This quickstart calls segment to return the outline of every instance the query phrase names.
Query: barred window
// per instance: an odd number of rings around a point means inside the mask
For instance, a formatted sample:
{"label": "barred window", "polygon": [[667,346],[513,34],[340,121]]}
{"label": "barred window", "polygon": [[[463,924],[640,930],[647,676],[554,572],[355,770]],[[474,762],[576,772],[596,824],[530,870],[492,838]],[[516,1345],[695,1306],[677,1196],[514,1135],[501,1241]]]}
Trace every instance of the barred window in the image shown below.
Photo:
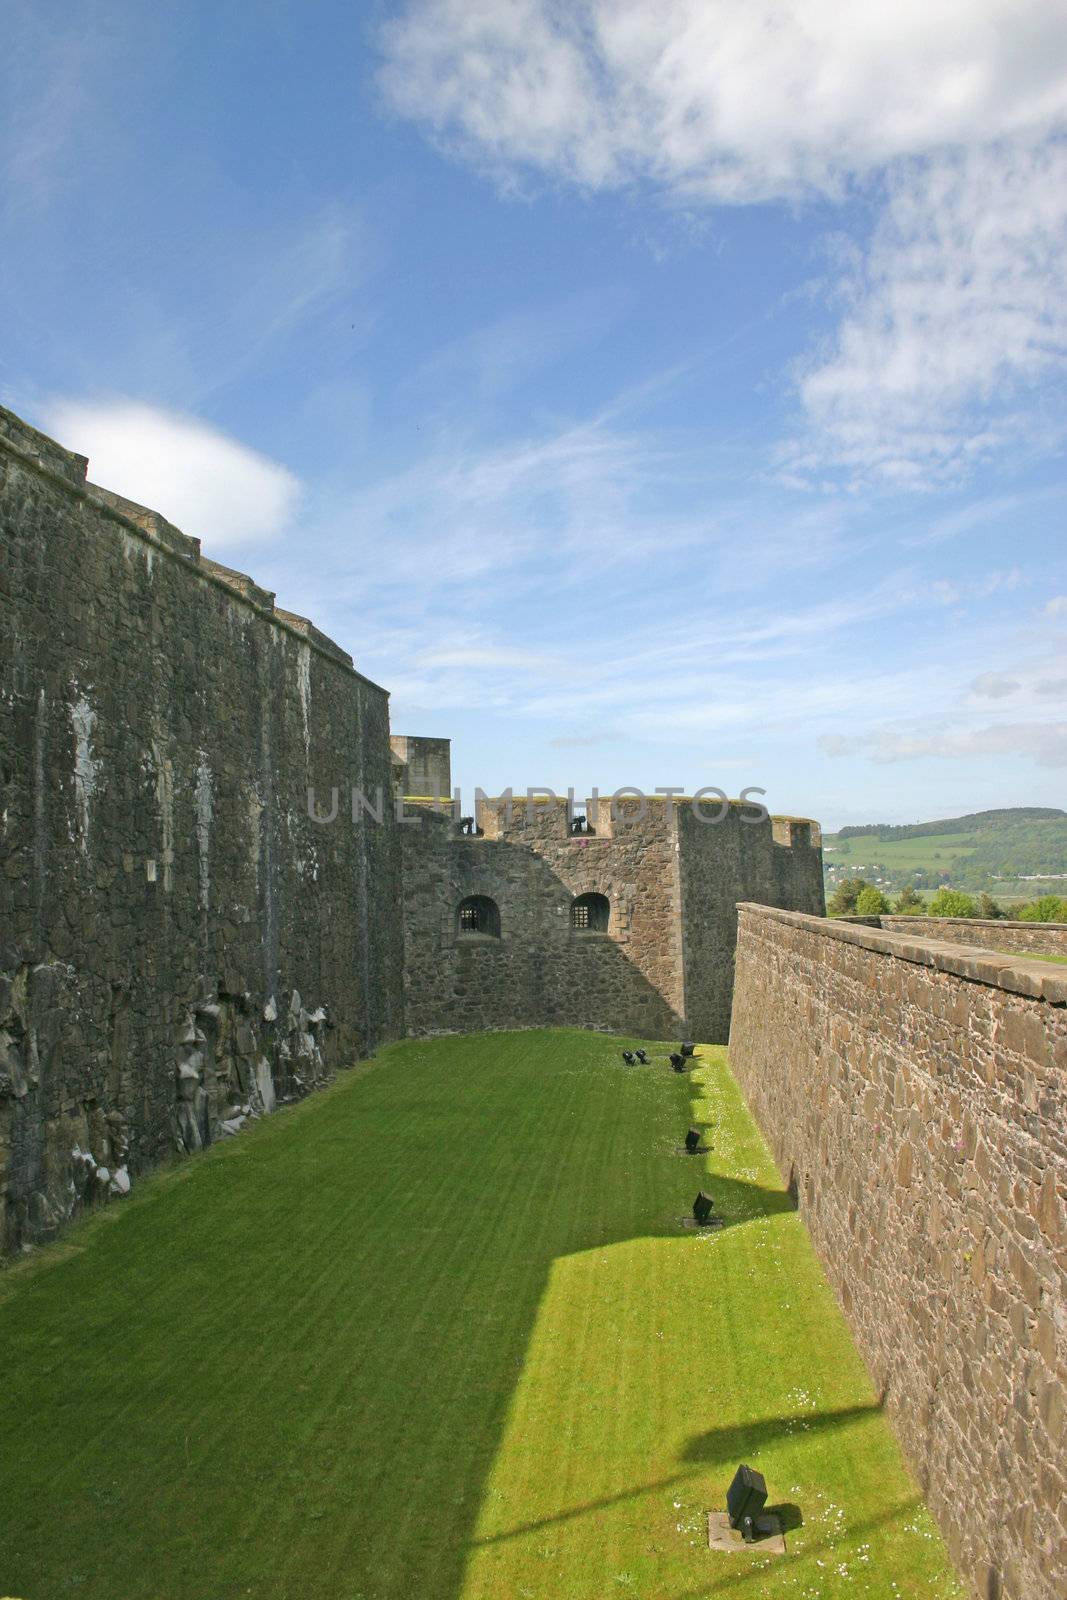
{"label": "barred window", "polygon": [[598,893],[588,893],[578,897],[571,904],[571,926],[573,931],[588,932],[605,932],[609,929],[610,903],[606,897]]}
{"label": "barred window", "polygon": [[484,896],[472,896],[463,900],[458,907],[457,926],[459,935],[480,935],[500,938],[500,921],[499,910],[496,904],[491,898]]}

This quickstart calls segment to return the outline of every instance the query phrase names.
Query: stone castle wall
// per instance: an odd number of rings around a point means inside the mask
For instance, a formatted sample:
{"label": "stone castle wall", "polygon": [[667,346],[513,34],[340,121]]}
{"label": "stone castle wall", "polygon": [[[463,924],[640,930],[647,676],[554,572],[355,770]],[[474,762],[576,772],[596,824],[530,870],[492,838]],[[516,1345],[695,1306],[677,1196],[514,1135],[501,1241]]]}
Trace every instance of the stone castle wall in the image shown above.
{"label": "stone castle wall", "polygon": [[[822,915],[824,910],[821,835],[815,823],[784,818],[753,820],[752,808],[733,806],[720,823],[700,820],[689,805],[678,808],[678,840],[683,902],[683,937],[686,1000],[691,1034],[706,1042],[725,1042],[729,1033],[734,977],[738,901],[748,900]],[[720,808],[712,804],[700,807],[705,816],[718,816]]]}
{"label": "stone castle wall", "polygon": [[[86,462],[0,408],[0,1194],[0,1249],[47,1240],[78,1210],[117,1191],[170,1153],[198,1149],[284,1098],[305,1093],[385,1038],[410,1033],[570,1024],[656,1036],[727,1037],[738,898],[822,911],[819,830],[783,819],[746,822],[736,802],[716,826],[662,800],[600,807],[593,835],[572,836],[564,803],[484,807],[482,837],[461,837],[451,819],[420,806],[399,826],[387,801],[395,780],[411,796],[450,790],[449,741],[389,735],[386,693],[356,672],[345,652],[244,575],[203,557],[198,544],[153,512],[86,482]],[[475,893],[499,904],[501,938],[458,936],[457,905]],[[606,931],[571,928],[571,900],[589,891],[607,896],[612,910]],[[349,815],[351,790],[387,799],[382,821]],[[326,818],[308,817],[309,789]]]}
{"label": "stone castle wall", "polygon": [[[482,811],[483,837],[460,836],[449,818],[415,806],[416,821],[401,828],[404,873],[406,1018],[409,1032],[420,1033],[567,1025],[590,1027],[647,1037],[668,1037],[682,1028],[682,992],[675,857],[668,835],[655,820],[628,828],[618,838],[569,836],[564,804],[535,806],[528,821],[525,801],[517,801],[510,825],[501,811]],[[476,894],[494,900],[500,912],[500,938],[460,934],[456,912],[461,901]],[[590,892],[605,894],[612,904],[608,932],[578,932],[571,929],[570,908],[573,897]]]}
{"label": "stone castle wall", "polygon": [[[591,819],[595,834],[571,835],[565,801],[528,802],[519,794],[509,810],[499,801],[481,807],[482,837],[462,836],[443,813],[410,804],[418,820],[401,828],[404,875],[407,1026],[414,1033],[551,1025],[587,1026],[658,1039],[686,1032],[710,1042],[725,1041],[729,1028],[737,899],[749,896],[822,912],[821,842],[814,824],[745,819],[735,804],[720,823],[697,819],[689,803],[620,801],[614,820],[606,800]],[[461,934],[456,915],[462,899],[487,896],[500,910],[500,938]],[[570,921],[571,900],[590,891],[607,897],[612,911],[606,933],[574,931]],[[717,815],[720,808],[709,803],[704,815]]]}
{"label": "stone castle wall", "polygon": [[1001,952],[1067,955],[1067,925],[967,918],[934,918],[885,915],[877,919],[878,925],[889,931],[909,934],[916,931],[917,919],[923,936],[935,939],[953,941]]}
{"label": "stone castle wall", "polygon": [[[352,827],[345,813],[345,786],[390,787],[387,694],[354,671],[348,657],[304,620],[283,612],[251,580],[200,557],[199,546],[155,514],[85,484],[86,463],[0,410],[0,1164],[4,1247],[47,1238],[72,1214],[176,1150],[197,1148],[283,1096],[299,1095],[402,1028],[399,866],[394,825]],[[332,786],[341,787],[340,816],[332,825],[316,825],[306,816],[309,783],[327,807]]]}
{"label": "stone castle wall", "polygon": [[1067,1584],[1067,972],[1038,960],[991,958],[982,950],[928,939],[926,922],[899,933],[742,905],[731,1038],[731,1063],[797,1201],[891,1418],[958,1565],[982,1600],[1059,1600]]}

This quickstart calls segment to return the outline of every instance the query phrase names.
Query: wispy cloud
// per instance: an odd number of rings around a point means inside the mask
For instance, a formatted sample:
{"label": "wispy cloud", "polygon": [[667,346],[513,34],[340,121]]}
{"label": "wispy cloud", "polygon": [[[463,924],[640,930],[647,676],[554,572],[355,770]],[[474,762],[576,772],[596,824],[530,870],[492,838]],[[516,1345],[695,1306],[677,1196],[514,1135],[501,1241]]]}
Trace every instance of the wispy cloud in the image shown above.
{"label": "wispy cloud", "polygon": [[1023,450],[1055,442],[1059,427],[1034,407],[1033,390],[1038,381],[1067,371],[1067,143],[1029,147],[1014,142],[900,167],[891,178],[889,202],[862,265],[845,286],[849,307],[826,356],[807,368],[798,385],[810,430],[790,455],[790,468],[817,474],[833,468],[907,488],[963,478],[982,459],[1012,444]]}
{"label": "wispy cloud", "polygon": [[935,733],[918,735],[888,731],[859,736],[823,735],[818,742],[826,754],[835,757],[863,754],[880,764],[932,759],[957,761],[977,757],[1025,758],[1042,767],[1067,767],[1067,722],[1002,723],[963,731],[949,727]]}
{"label": "wispy cloud", "polygon": [[126,400],[91,401],[57,398],[46,407],[43,425],[67,446],[88,456],[90,479],[163,515],[187,533],[205,540],[208,552],[255,540],[269,539],[283,532],[292,519],[301,488],[293,472],[197,419]]}
{"label": "wispy cloud", "polygon": [[445,147],[513,183],[538,172],[595,190],[640,186],[686,204],[746,204],[780,199],[885,197],[872,238],[852,243],[852,266],[837,275],[841,321],[834,335],[800,367],[797,386],[804,427],[777,454],[782,483],[872,482],[898,489],[922,489],[966,479],[984,459],[1009,451],[1047,452],[1062,439],[1059,410],[1035,404],[1035,385],[1067,371],[1067,144],[1067,30],[1046,0],[951,0],[933,7],[876,1],[852,8],[846,28],[835,0],[745,0],[709,7],[701,0],[650,6],[640,0],[588,0],[563,8],[544,0],[414,0],[383,31],[383,89],[396,110],[427,128]]}
{"label": "wispy cloud", "polygon": [[100,6],[76,0],[60,14],[45,14],[42,8],[8,6],[4,18],[4,47],[0,59],[0,196],[13,225],[48,206],[71,184],[73,166],[107,141],[107,124],[100,114],[100,87],[108,61],[114,62],[116,51],[130,52],[139,30],[125,28],[116,17],[103,15]]}
{"label": "wispy cloud", "polygon": [[851,11],[845,27],[836,0],[733,0],[709,8],[705,0],[579,0],[565,7],[544,0],[414,0],[383,31],[383,88],[392,105],[459,153],[510,177],[535,170],[599,189],[650,180],[673,194],[725,202],[750,202],[814,192],[838,194],[849,181],[901,157],[1043,129],[1067,113],[1067,38],[1055,9],[1042,0],[944,0],[934,7],[873,0]]}
{"label": "wispy cloud", "polygon": [[548,741],[550,748],[561,749],[576,749],[595,748],[606,744],[622,742],[623,736],[619,731],[605,730],[596,733],[578,734],[565,734],[554,737]]}
{"label": "wispy cloud", "polygon": [[475,401],[494,400],[517,389],[571,355],[600,341],[628,304],[626,291],[607,284],[595,290],[580,290],[549,304],[525,306],[507,313],[435,350],[403,383],[404,390],[421,396],[453,395],[458,390],[467,408]]}
{"label": "wispy cloud", "polygon": [[1017,693],[1021,687],[1019,679],[998,672],[986,672],[973,679],[969,687],[972,694],[984,699],[999,699],[1009,697]]}

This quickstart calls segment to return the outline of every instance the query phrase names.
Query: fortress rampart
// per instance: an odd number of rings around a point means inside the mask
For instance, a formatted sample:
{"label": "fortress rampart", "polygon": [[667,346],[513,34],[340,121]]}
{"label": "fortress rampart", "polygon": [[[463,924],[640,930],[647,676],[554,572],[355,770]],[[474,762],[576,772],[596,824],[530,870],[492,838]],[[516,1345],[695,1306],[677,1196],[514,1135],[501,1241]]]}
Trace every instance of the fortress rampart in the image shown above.
{"label": "fortress rampart", "polygon": [[[937,918],[923,917],[918,920],[924,937],[951,941],[1004,953],[1067,954],[1067,924],[1035,923],[1006,920],[988,920],[972,918]],[[908,935],[916,931],[916,917],[886,915],[876,919],[877,925],[886,930]]]}
{"label": "fortress rampart", "polygon": [[[753,898],[821,913],[823,906],[821,842],[817,824],[759,816],[751,806],[710,802],[621,799],[614,815],[606,797],[589,817],[593,832],[572,833],[566,800],[510,800],[493,800],[478,811],[479,835],[462,834],[446,811],[413,799],[407,807],[418,820],[400,828],[404,872],[407,1026],[414,1033],[555,1025],[587,1026],[657,1038],[685,1032],[710,1042],[725,1042],[729,1028],[737,899]],[[458,918],[464,900],[488,900],[497,909],[493,932],[466,931]],[[575,926],[573,907],[587,896],[599,897],[603,926]]]}
{"label": "fortress rampart", "polygon": [[339,779],[390,791],[387,696],[306,620],[280,610],[253,580],[201,557],[199,545],[157,515],[85,482],[86,462],[0,410],[0,1184],[5,1248],[50,1237],[76,1209],[127,1185],[130,1178],[176,1150],[197,1149],[280,1097],[301,1094],[402,1028],[399,874],[395,827],[316,826],[306,815],[307,786],[326,794]]}
{"label": "fortress rampart", "polygon": [[930,939],[925,919],[908,919],[905,933],[831,921],[755,905],[742,905],[730,1047],[732,1067],[790,1186],[922,1489],[958,1565],[983,1600],[1056,1600],[1067,1591],[1067,1225],[1067,969],[1036,961]]}
{"label": "fortress rampart", "polygon": [[[203,557],[199,544],[154,512],[86,482],[87,462],[0,408],[0,1196],[0,1248],[10,1251],[50,1238],[80,1209],[126,1191],[132,1179],[173,1154],[198,1150],[284,1099],[303,1095],[384,1040],[411,1033],[569,1024],[661,1037],[689,1030],[713,1041],[727,1037],[738,898],[822,911],[821,847],[814,823],[753,816],[753,807],[705,805],[701,820],[685,802],[624,802],[617,820],[605,805],[592,833],[572,835],[564,804],[485,808],[482,835],[462,835],[451,817],[417,801],[398,823],[389,795],[449,793],[449,740],[389,735],[387,693],[356,671],[344,651],[246,575]],[[377,821],[348,809],[351,793],[385,800]]]}

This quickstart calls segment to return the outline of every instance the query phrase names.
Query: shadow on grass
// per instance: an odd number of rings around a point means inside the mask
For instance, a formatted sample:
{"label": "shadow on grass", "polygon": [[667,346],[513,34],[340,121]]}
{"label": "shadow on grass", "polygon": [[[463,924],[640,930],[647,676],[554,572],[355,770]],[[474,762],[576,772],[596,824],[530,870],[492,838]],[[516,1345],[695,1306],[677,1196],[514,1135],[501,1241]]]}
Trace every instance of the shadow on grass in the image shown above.
{"label": "shadow on grass", "polygon": [[[721,1427],[692,1437],[683,1450],[681,1459],[691,1465],[674,1474],[638,1484],[610,1495],[576,1505],[551,1516],[524,1522],[502,1532],[472,1542],[474,1547],[492,1546],[542,1530],[555,1524],[566,1523],[650,1493],[676,1488],[690,1478],[701,1475],[708,1466],[733,1468],[747,1457],[756,1457],[764,1446],[779,1442],[783,1434],[798,1429],[814,1434],[832,1431],[879,1412],[882,1408],[874,1402],[829,1412],[784,1414],[754,1422]],[[767,1512],[778,1516],[785,1531],[796,1530],[804,1524],[801,1509],[789,1502],[766,1507]]]}
{"label": "shadow on grass", "polygon": [[787,1191],[713,1173],[704,1173],[703,1185],[715,1200],[717,1209],[724,1219],[726,1227],[730,1227],[754,1220],[797,1210],[795,1204]]}
{"label": "shadow on grass", "polygon": [[784,1433],[801,1432],[807,1435],[822,1434],[846,1427],[860,1419],[879,1413],[881,1408],[877,1402],[842,1408],[834,1411],[780,1415],[760,1420],[719,1427],[693,1436],[684,1448],[682,1460],[708,1466],[717,1466],[740,1462],[748,1456],[756,1456],[763,1447],[779,1441]]}
{"label": "shadow on grass", "polygon": [[[553,1264],[560,1257],[645,1236],[680,1236],[677,1224],[648,1222],[684,1167],[650,1157],[650,1102],[643,1088],[624,1098],[602,1055],[617,1041],[512,1034],[505,1052],[496,1037],[397,1046],[399,1071],[375,1069],[285,1113],[184,1169],[91,1236],[90,1247],[37,1273],[0,1308],[6,1379],[0,1391],[0,1502],[19,1539],[0,1575],[2,1593],[57,1596],[76,1590],[80,1600],[232,1600],[252,1592],[280,1600],[458,1600],[471,1551],[694,1478],[710,1464],[734,1463],[789,1427],[838,1428],[870,1407],[799,1418],[778,1417],[694,1435],[675,1474],[477,1541],[476,1525]],[[693,1190],[708,1185],[731,1224],[789,1209],[786,1192],[704,1172],[694,1163]],[[684,1128],[686,1080],[672,1076],[662,1091]]]}
{"label": "shadow on grass", "polygon": [[[708,1596],[741,1593],[752,1580],[766,1580],[766,1570],[762,1565],[752,1564],[742,1569],[728,1572],[708,1583],[676,1593],[668,1600],[707,1600]],[[913,1496],[888,1508],[876,1515],[848,1524],[847,1537],[852,1540],[862,1534],[869,1534],[919,1509],[924,1504],[919,1496]],[[805,1546],[801,1554],[805,1562],[827,1554],[839,1544],[841,1536],[836,1533]],[[746,1558],[748,1551],[738,1552],[739,1561]],[[758,1545],[752,1548],[758,1551]]]}

